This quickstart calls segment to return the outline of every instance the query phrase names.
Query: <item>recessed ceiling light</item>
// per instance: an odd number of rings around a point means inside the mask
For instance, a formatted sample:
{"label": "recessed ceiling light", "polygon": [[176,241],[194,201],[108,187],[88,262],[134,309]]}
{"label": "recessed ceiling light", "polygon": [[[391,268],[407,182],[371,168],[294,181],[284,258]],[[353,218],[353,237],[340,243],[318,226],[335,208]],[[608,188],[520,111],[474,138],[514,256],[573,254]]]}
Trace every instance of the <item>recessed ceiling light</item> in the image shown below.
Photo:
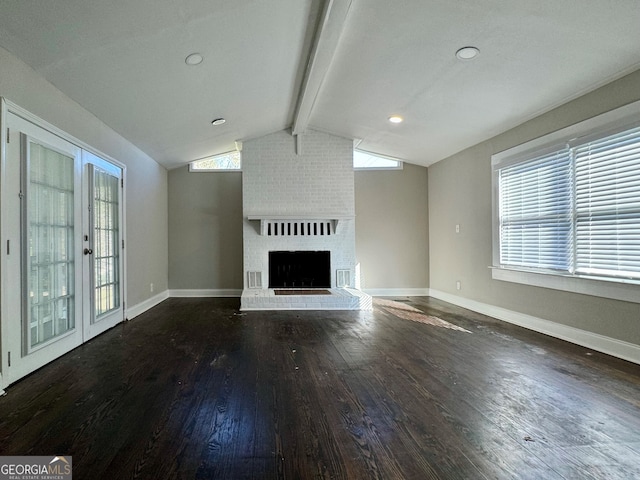
{"label": "recessed ceiling light", "polygon": [[399,124],[397,123],[401,123],[403,120],[404,119],[400,116],[398,115],[393,115],[388,118],[389,122]]}
{"label": "recessed ceiling light", "polygon": [[216,126],[224,124],[227,121],[223,118],[222,117],[214,119],[211,123],[213,124],[212,125]]}
{"label": "recessed ceiling light", "polygon": [[193,66],[198,65],[203,62],[203,58],[204,59],[202,55],[198,53],[192,53],[185,58],[185,63],[190,66]]}
{"label": "recessed ceiling light", "polygon": [[475,58],[480,52],[478,48],[471,46],[465,46],[467,47],[460,48],[456,53],[456,57],[461,60],[469,60]]}

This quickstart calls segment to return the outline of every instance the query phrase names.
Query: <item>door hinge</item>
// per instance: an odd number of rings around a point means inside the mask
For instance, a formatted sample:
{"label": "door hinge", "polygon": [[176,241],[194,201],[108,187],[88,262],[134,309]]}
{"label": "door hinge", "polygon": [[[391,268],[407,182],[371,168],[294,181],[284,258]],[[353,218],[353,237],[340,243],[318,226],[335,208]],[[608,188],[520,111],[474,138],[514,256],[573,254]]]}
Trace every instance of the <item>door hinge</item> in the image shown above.
{"label": "door hinge", "polygon": [[126,248],[125,247],[125,242],[126,241],[122,240],[122,249]]}
{"label": "door hinge", "polygon": [[10,253],[10,240],[7,240],[6,247],[6,254],[9,255]]}
{"label": "door hinge", "polygon": [[11,353],[9,350],[8,355],[8,365],[10,368],[11,364]]}
{"label": "door hinge", "polygon": [[124,188],[124,180],[125,179],[121,178],[121,188]]}
{"label": "door hinge", "polygon": [[7,128],[6,141],[8,143],[10,143],[10,130],[11,129]]}

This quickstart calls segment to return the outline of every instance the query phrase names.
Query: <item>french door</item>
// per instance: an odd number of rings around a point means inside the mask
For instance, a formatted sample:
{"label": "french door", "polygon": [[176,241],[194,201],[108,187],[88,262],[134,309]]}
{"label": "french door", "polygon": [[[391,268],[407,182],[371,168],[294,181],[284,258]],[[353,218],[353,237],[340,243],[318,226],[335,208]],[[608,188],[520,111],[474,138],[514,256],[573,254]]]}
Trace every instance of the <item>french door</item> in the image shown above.
{"label": "french door", "polygon": [[2,343],[4,384],[11,383],[118,323],[124,319],[122,274],[123,270],[122,245],[122,169],[10,111],[7,115],[8,134],[6,147],[3,201],[3,234],[6,238],[6,257],[2,281],[6,295],[3,299]]}
{"label": "french door", "polygon": [[83,151],[84,215],[83,246],[84,270],[83,277],[84,337],[85,341],[113,326],[124,319],[124,312],[122,294],[122,250],[123,246],[121,223],[122,188],[122,169],[111,163],[87,151]]}

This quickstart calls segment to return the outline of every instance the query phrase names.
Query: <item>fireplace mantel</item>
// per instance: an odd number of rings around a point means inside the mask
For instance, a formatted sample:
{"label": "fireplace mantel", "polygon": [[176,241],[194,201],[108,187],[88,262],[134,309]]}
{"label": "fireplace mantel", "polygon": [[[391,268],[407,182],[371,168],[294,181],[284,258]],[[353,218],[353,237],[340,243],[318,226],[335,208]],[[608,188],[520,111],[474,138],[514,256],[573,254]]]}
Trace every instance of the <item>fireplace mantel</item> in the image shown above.
{"label": "fireplace mantel", "polygon": [[333,214],[325,215],[312,215],[247,215],[249,221],[260,221],[260,235],[267,236],[290,236],[295,235],[306,236],[331,235],[339,233],[339,225],[343,222],[352,220],[356,217],[353,215],[337,215]]}

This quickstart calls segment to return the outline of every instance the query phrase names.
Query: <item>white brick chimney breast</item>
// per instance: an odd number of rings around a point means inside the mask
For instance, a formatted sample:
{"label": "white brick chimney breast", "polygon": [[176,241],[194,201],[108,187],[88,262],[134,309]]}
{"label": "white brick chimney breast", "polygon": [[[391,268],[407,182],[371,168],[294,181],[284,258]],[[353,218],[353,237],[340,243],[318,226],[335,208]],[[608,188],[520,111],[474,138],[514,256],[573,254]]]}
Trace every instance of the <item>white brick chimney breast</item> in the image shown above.
{"label": "white brick chimney breast", "polygon": [[[244,142],[242,154],[244,292],[241,309],[371,309],[371,298],[355,289],[356,267],[355,242],[355,202],[352,140],[314,131],[308,131],[297,139],[284,130],[257,139]],[[269,251],[330,251],[332,295],[276,296],[269,288]],[[350,281],[348,288],[335,292],[338,277]]]}

